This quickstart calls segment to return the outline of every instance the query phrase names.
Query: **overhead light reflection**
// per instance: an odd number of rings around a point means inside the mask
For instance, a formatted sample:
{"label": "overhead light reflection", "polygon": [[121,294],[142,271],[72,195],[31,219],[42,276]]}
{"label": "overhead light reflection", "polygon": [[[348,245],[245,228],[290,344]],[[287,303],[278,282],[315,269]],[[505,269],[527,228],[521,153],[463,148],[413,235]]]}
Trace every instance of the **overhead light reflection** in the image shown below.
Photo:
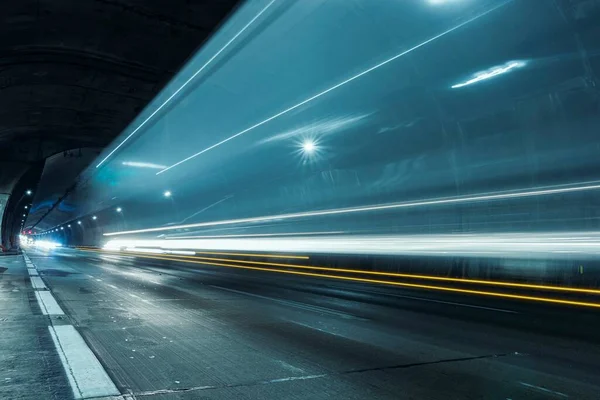
{"label": "overhead light reflection", "polygon": [[123,164],[121,165],[139,168],[158,169],[163,169],[167,167],[168,166],[158,164],[143,162],[125,161],[121,163]]}
{"label": "overhead light reflection", "polygon": [[524,67],[527,63],[520,61],[513,61],[501,66],[497,66],[492,68],[485,71],[477,72],[472,79],[469,79],[468,81],[451,86],[451,88],[459,88],[480,82],[486,80],[490,79],[502,74],[505,74],[515,69]]}

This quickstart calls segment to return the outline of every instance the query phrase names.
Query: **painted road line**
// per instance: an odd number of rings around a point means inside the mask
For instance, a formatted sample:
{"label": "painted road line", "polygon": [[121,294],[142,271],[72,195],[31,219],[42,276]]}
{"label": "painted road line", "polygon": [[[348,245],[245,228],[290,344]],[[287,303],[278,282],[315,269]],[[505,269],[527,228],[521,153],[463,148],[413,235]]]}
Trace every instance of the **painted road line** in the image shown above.
{"label": "painted road line", "polygon": [[50,291],[35,291],[35,295],[37,300],[44,315],[64,315],[62,308],[58,304],[52,295]]}
{"label": "painted road line", "polygon": [[48,289],[42,280],[39,276],[32,276],[31,278],[30,276],[31,283],[34,289],[39,290],[48,290]]}
{"label": "painted road line", "polygon": [[502,309],[490,307],[481,306],[469,304],[454,302],[445,301],[430,299],[419,297],[409,296],[403,295],[391,294],[391,296],[399,298],[404,298],[416,300],[420,301],[438,303],[470,308],[482,309],[484,310],[500,312],[506,313],[519,314],[519,312],[511,310]]}
{"label": "painted road line", "polygon": [[543,387],[530,384],[523,382],[518,382],[522,385],[529,388],[545,393],[557,396],[560,397],[567,398],[570,397],[566,394],[548,389]]}
{"label": "painted road line", "polygon": [[358,317],[350,314],[327,308],[307,304],[289,300],[284,300],[260,295],[256,294],[223,287],[214,285],[210,285],[211,287],[226,291],[267,300],[286,305],[314,312],[325,314],[333,315],[347,319],[366,320],[365,318]]}
{"label": "painted road line", "polygon": [[28,273],[29,273],[30,277],[33,276],[39,276],[38,271],[35,269],[27,269]]}
{"label": "painted road line", "polygon": [[74,395],[75,399],[83,399],[112,396],[120,396],[119,391],[94,354],[89,348],[81,336],[72,325],[64,325],[60,326],[49,326],[49,330],[67,376]]}

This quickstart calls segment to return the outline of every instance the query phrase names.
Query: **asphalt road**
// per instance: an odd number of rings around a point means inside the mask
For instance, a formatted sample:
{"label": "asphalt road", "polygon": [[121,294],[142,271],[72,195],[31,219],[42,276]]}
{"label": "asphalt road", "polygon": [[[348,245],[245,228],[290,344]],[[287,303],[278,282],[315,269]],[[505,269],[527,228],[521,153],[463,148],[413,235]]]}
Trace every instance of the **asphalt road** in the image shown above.
{"label": "asphalt road", "polygon": [[[600,330],[596,311],[584,308],[401,288],[317,278],[178,263],[174,261],[128,257],[76,250],[28,251],[42,279],[66,315],[53,318],[56,325],[70,323],[78,330],[124,398],[153,399],[498,399],[600,399]],[[10,320],[0,324],[0,351],[14,362],[9,369],[2,368],[0,379],[6,379],[0,397],[10,399],[62,399],[72,397],[63,364],[57,354],[31,290],[22,256],[0,259],[5,269],[1,275],[2,308]]]}

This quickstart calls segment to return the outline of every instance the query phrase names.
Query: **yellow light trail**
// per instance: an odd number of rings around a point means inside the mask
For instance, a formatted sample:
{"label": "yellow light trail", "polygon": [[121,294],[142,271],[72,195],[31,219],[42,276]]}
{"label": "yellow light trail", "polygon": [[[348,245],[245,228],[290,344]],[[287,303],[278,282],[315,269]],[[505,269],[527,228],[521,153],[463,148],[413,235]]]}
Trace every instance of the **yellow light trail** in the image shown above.
{"label": "yellow light trail", "polygon": [[215,266],[219,266],[231,268],[280,273],[293,275],[317,277],[357,282],[381,284],[394,286],[424,289],[467,294],[471,294],[503,298],[541,302],[546,303],[568,305],[585,307],[600,308],[600,303],[596,303],[576,301],[542,297],[521,295],[457,288],[390,281],[334,275],[305,272],[274,269],[239,265],[210,262],[206,262],[168,257],[152,256],[132,254],[131,256],[145,258],[164,260],[171,260],[180,262]]}
{"label": "yellow light trail", "polygon": [[[541,290],[558,291],[589,294],[600,295],[600,289],[592,289],[554,286],[548,285],[528,284],[502,281],[498,281],[471,279],[457,278],[425,275],[361,270],[301,265],[242,260],[190,256],[165,254],[165,256],[176,258],[182,258],[197,259],[215,261],[221,261],[281,267],[322,271],[352,273],[370,275],[393,277],[415,279],[430,280],[470,284],[478,284],[507,287],[522,288]],[[137,255],[138,254],[147,254],[149,253],[126,252],[116,252],[116,253]],[[217,254],[232,255],[232,253],[204,253],[207,254]]]}

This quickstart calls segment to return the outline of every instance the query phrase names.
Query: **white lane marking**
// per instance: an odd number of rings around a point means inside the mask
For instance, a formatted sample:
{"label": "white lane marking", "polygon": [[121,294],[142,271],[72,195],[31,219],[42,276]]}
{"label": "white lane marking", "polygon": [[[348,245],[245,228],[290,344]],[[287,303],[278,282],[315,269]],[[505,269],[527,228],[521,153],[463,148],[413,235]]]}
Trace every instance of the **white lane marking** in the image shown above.
{"label": "white lane marking", "polygon": [[162,284],[156,281],[150,280],[149,281],[149,282],[157,285],[161,285]]}
{"label": "white lane marking", "polygon": [[102,282],[102,279],[94,279],[98,282]]}
{"label": "white lane marking", "polygon": [[118,289],[118,287],[114,285],[110,284],[108,284],[108,286],[114,289]]}
{"label": "white lane marking", "polygon": [[38,271],[35,269],[27,269],[28,273],[29,273],[30,277],[33,276],[39,276]]}
{"label": "white lane marking", "polygon": [[58,304],[52,295],[50,291],[35,291],[35,295],[37,300],[44,315],[64,315],[62,308]]}
{"label": "white lane marking", "polygon": [[61,326],[49,326],[49,330],[72,389],[75,399],[82,399],[98,397],[116,396],[120,395],[120,393],[94,354],[89,348],[81,336],[72,325],[65,325]]}
{"label": "white lane marking", "polygon": [[396,297],[408,298],[417,300],[421,301],[439,303],[464,307],[481,309],[499,312],[508,313],[518,314],[520,313],[512,310],[501,309],[489,307],[482,306],[478,306],[470,304],[461,303],[436,300],[410,296],[400,295],[392,295]]}
{"label": "white lane marking", "polygon": [[31,278],[30,276],[31,283],[34,289],[39,290],[47,290],[47,287],[39,276],[32,276]]}
{"label": "white lane marking", "polygon": [[426,302],[430,302],[443,304],[454,305],[463,307],[483,309],[487,310],[500,312],[507,313],[520,314],[517,311],[488,307],[462,303],[453,302],[437,300],[419,297],[389,293],[374,291],[356,290],[364,293],[368,293],[389,296],[393,297],[404,298],[422,301]]}
{"label": "white lane marking", "polygon": [[322,307],[296,302],[295,301],[278,299],[274,298],[236,290],[214,285],[209,286],[222,290],[249,296],[263,299],[298,308],[314,312],[322,313],[336,316],[348,319],[365,320],[364,318],[358,317],[353,315],[338,311]]}
{"label": "white lane marking", "polygon": [[347,339],[349,339],[349,338],[343,335],[336,333],[332,332],[319,328],[306,324],[296,321],[285,319],[284,318],[285,321],[310,329],[318,331],[323,333],[328,334],[335,336],[340,337]]}
{"label": "white lane marking", "polygon": [[548,389],[546,388],[530,384],[523,382],[518,382],[522,385],[529,388],[535,389],[539,391],[552,394],[558,396],[567,398],[570,397],[566,394]]}

